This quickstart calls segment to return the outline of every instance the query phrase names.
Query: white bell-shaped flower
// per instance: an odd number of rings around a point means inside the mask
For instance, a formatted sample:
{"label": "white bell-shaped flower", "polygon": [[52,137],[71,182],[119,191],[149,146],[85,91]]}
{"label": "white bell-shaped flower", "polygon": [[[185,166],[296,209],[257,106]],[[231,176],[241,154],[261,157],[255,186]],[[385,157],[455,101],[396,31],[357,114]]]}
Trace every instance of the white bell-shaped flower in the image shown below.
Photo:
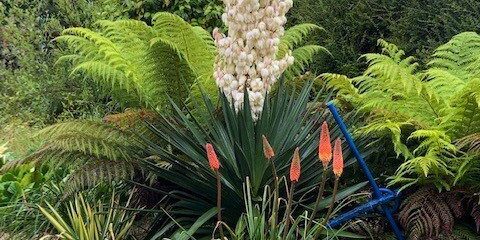
{"label": "white bell-shaped flower", "polygon": [[227,37],[215,28],[213,34],[218,53],[214,69],[214,77],[218,86],[231,102],[232,101],[236,111],[242,110],[244,99],[244,91],[247,91],[253,119],[257,120],[261,113],[266,94],[270,91],[271,85],[275,83],[280,75],[293,63],[294,59],[290,51],[281,59],[276,59],[280,38],[284,35],[285,14],[293,5],[293,0],[224,0],[225,12],[222,16],[222,20],[228,27]]}

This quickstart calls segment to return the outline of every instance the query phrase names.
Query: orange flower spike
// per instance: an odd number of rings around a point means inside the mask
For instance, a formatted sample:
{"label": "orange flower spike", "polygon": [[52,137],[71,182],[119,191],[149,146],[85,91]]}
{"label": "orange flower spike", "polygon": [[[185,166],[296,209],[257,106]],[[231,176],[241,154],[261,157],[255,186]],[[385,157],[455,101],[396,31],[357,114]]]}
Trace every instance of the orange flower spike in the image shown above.
{"label": "orange flower spike", "polygon": [[264,154],[266,159],[270,160],[271,158],[275,156],[274,150],[273,149],[269,143],[267,139],[264,135],[262,135],[263,143],[263,148]]}
{"label": "orange flower spike", "polygon": [[212,144],[208,143],[207,143],[205,147],[206,147],[207,155],[210,167],[213,171],[218,171],[219,167],[220,169],[220,164],[217,156]]}
{"label": "orange flower spike", "polygon": [[343,155],[342,150],[341,141],[338,137],[335,142],[334,148],[333,159],[333,172],[337,178],[341,176],[343,172],[344,164]]}
{"label": "orange flower spike", "polygon": [[297,147],[294,152],[290,168],[290,181],[294,182],[298,182],[299,178],[300,178],[301,168],[299,150],[299,148]]}
{"label": "orange flower spike", "polygon": [[322,163],[324,168],[328,168],[327,167],[330,162],[332,158],[332,148],[329,131],[327,122],[325,121],[324,121],[321,127],[321,131],[319,143],[318,156]]}

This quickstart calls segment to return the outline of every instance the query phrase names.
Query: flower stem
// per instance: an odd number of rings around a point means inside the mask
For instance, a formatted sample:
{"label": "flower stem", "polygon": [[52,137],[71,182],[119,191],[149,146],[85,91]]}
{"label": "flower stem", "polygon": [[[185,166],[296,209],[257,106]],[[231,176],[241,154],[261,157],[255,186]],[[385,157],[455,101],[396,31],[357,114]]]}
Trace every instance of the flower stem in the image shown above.
{"label": "flower stem", "polygon": [[291,208],[292,203],[293,199],[293,194],[295,186],[295,182],[293,181],[291,184],[291,185],[288,198],[288,202],[286,211],[285,216],[286,216],[285,225],[283,236],[283,239],[285,240],[287,239],[287,235],[289,231],[290,220]]}
{"label": "flower stem", "polygon": [[278,202],[279,194],[279,181],[275,165],[273,161],[271,161],[273,177],[274,177],[274,197],[272,214],[271,219],[272,231],[274,231],[276,227],[278,210],[279,206],[278,207],[279,201]]}
{"label": "flower stem", "polygon": [[315,235],[314,239],[318,239],[319,236],[323,230],[323,225],[324,227],[327,223],[327,222],[331,216],[331,215],[333,211],[333,207],[336,200],[337,191],[338,189],[339,178],[337,175],[335,178],[334,187],[332,195],[332,200],[326,215],[325,216],[325,217],[318,229]]}
{"label": "flower stem", "polygon": [[219,224],[219,228],[221,239],[223,240],[225,239],[223,229],[222,223],[221,208],[221,177],[219,172],[218,170],[214,172],[216,172],[217,184],[217,210],[218,208],[217,217],[217,224]]}
{"label": "flower stem", "polygon": [[323,170],[321,182],[319,186],[319,190],[318,192],[316,201],[310,218],[305,228],[305,232],[309,232],[308,231],[318,211],[318,209],[320,202],[323,198],[324,191],[327,178],[327,172],[325,167]]}

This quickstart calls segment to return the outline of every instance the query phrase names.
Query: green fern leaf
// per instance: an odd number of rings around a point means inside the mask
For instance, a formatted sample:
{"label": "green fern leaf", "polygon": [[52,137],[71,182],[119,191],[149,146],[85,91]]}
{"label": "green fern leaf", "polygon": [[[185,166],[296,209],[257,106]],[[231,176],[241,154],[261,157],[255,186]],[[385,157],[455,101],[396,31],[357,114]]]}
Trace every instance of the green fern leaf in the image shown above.
{"label": "green fern leaf", "polygon": [[292,55],[295,59],[293,65],[289,66],[284,73],[284,75],[287,79],[291,79],[302,74],[306,69],[308,65],[312,63],[314,55],[315,55],[321,52],[327,52],[329,51],[325,48],[317,45],[308,45],[297,48],[293,51]]}
{"label": "green fern leaf", "polygon": [[314,24],[308,23],[299,24],[292,27],[286,30],[284,35],[281,37],[280,42],[278,49],[277,56],[278,59],[282,58],[289,50],[293,50],[296,46],[302,44],[305,38],[313,32],[318,31],[324,30],[324,29]]}

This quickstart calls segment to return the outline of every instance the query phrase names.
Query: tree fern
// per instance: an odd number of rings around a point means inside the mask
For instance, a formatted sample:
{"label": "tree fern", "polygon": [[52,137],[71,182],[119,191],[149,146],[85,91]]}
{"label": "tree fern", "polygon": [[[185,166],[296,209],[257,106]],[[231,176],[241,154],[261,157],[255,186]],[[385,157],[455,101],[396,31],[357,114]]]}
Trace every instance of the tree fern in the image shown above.
{"label": "tree fern", "polygon": [[2,167],[1,171],[6,171],[19,165],[29,163],[39,165],[47,163],[57,166],[64,166],[67,162],[69,167],[73,172],[70,176],[68,186],[66,186],[66,194],[72,193],[79,188],[94,186],[99,183],[129,178],[134,176],[135,172],[138,171],[141,160],[147,157],[143,150],[139,137],[128,129],[121,129],[110,124],[106,124],[93,121],[82,120],[56,124],[48,127],[40,131],[36,136],[46,140],[41,149],[23,159],[9,162]]}
{"label": "tree fern", "polygon": [[456,172],[458,180],[459,173],[467,171],[460,168],[467,166],[466,161],[477,162],[478,156],[473,156],[458,150],[454,142],[462,137],[480,132],[480,97],[480,82],[478,77],[480,72],[480,35],[468,32],[456,36],[436,50],[425,70],[421,70],[413,57],[407,57],[404,52],[392,44],[379,39],[379,44],[382,48],[382,54],[371,53],[363,56],[369,65],[364,74],[354,78],[333,74],[324,74],[323,77],[331,88],[338,90],[339,98],[348,101],[360,112],[368,114],[368,124],[358,130],[356,134],[371,134],[379,136],[390,136],[396,153],[405,157],[406,161],[398,169],[391,183],[416,183],[428,181],[436,184],[438,188],[449,188],[454,182]]}
{"label": "tree fern", "polygon": [[141,21],[131,20],[108,21],[104,20],[97,23],[98,31],[82,28],[71,28],[64,31],[63,36],[56,38],[60,42],[64,42],[73,53],[63,57],[58,61],[69,61],[73,63],[72,74],[80,72],[96,81],[120,101],[129,106],[145,106],[155,109],[164,109],[168,101],[166,95],[170,94],[175,100],[182,101],[188,97],[189,88],[196,80],[206,76],[211,77],[215,53],[212,39],[207,37],[205,31],[190,25],[177,16],[167,13],[158,13],[154,19],[152,27]]}

